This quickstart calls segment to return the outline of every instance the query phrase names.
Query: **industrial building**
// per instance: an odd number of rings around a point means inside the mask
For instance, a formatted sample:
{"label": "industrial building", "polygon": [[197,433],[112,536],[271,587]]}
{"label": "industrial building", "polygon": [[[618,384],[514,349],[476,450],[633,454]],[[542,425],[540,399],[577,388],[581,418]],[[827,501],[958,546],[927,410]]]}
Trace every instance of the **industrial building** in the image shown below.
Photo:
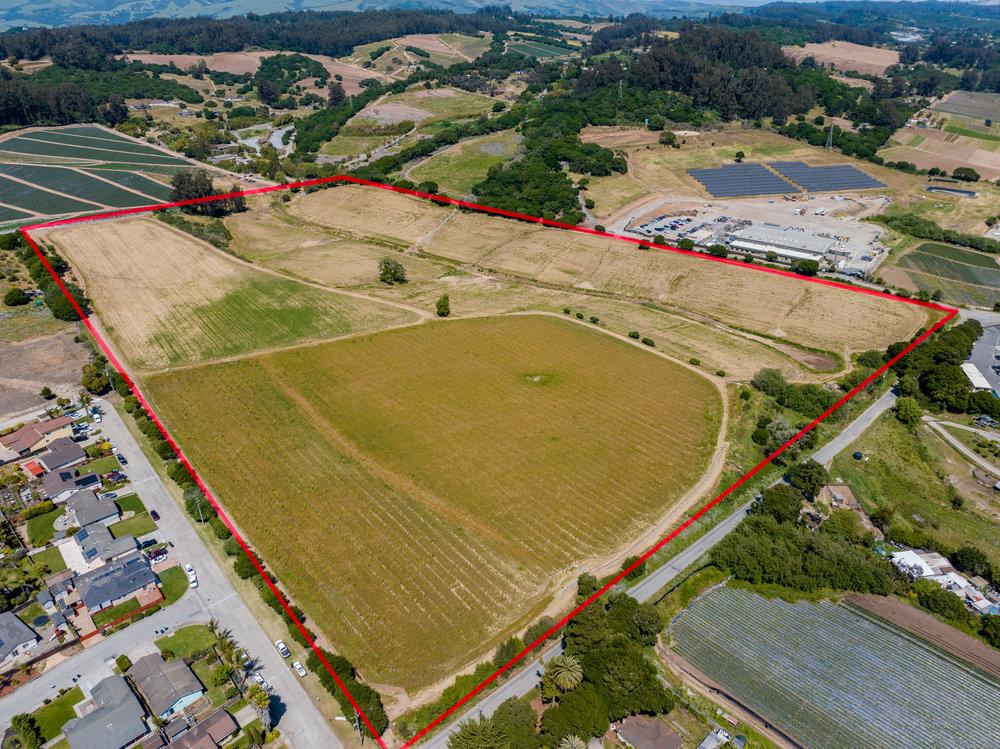
{"label": "industrial building", "polygon": [[729,237],[728,244],[731,250],[740,253],[747,253],[760,258],[768,258],[772,253],[778,260],[790,263],[803,260],[821,261],[828,255],[844,255],[844,250],[838,239],[811,234],[799,229],[768,224],[757,224],[735,231]]}

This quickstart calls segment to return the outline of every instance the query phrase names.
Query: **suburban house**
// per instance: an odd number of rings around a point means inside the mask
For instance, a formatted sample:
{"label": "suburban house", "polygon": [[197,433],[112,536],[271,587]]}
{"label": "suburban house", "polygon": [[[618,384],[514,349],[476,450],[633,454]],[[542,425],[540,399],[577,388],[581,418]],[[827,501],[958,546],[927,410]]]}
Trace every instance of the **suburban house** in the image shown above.
{"label": "suburban house", "polygon": [[639,715],[628,717],[612,730],[621,742],[632,749],[681,749],[685,741],[663,721],[656,718]]}
{"label": "suburban house", "polygon": [[101,566],[94,570],[74,576],[62,584],[75,590],[81,601],[91,613],[119,604],[138,594],[158,588],[158,579],[152,570],[145,556],[137,551],[122,558]]}
{"label": "suburban house", "polygon": [[73,433],[73,420],[69,415],[27,424],[18,429],[0,437],[0,463],[8,462],[40,450],[56,440],[71,437]]}
{"label": "suburban house", "polygon": [[112,535],[107,525],[97,522],[85,526],[72,537],[79,549],[84,561],[89,569],[111,562],[136,550],[138,545],[134,537],[130,535],[116,538]]}
{"label": "suburban house", "polygon": [[17,658],[36,646],[41,638],[11,611],[0,613],[0,669],[5,669],[13,664]]}
{"label": "suburban house", "polygon": [[215,749],[240,729],[236,719],[223,709],[219,709],[169,744],[169,749]]}
{"label": "suburban house", "polygon": [[119,508],[113,499],[99,499],[93,490],[77,491],[66,499],[66,507],[76,526],[84,528],[92,524],[100,524],[109,525],[117,522],[120,518]]}
{"label": "suburban house", "polygon": [[56,629],[63,632],[69,631],[69,626],[67,618],[73,614],[72,609],[63,605],[54,598],[50,590],[46,589],[39,592],[36,596],[36,600],[46,614]]}
{"label": "suburban house", "polygon": [[72,439],[63,437],[56,440],[49,444],[47,451],[36,458],[36,462],[49,472],[71,467],[85,461],[87,456],[84,450]]}
{"label": "suburban house", "polygon": [[77,476],[73,469],[65,469],[45,474],[41,480],[41,487],[45,495],[53,501],[59,503],[64,502],[73,494],[79,491],[96,489],[100,486],[101,480],[97,474],[93,473]]}
{"label": "suburban house", "polygon": [[63,726],[63,733],[72,749],[121,749],[129,746],[148,732],[144,709],[124,678],[120,676],[110,676],[97,683],[92,689],[90,711],[80,717],[72,719]]}
{"label": "suburban house", "polygon": [[133,683],[144,698],[152,713],[162,719],[167,720],[201,698],[205,690],[191,669],[181,659],[165,660],[158,652],[138,659],[127,672]]}

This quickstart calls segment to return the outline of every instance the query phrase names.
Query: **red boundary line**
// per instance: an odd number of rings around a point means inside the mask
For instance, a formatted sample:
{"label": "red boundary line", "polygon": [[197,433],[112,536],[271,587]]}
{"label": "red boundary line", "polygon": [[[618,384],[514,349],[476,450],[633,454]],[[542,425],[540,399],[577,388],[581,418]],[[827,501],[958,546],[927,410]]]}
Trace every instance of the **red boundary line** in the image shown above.
{"label": "red boundary line", "polygon": [[334,176],[186,200],[127,209],[52,221],[23,227],[20,231],[72,305],[111,363],[129,386],[202,491],[294,623],[382,748],[389,749],[353,696],[333,669],[262,565],[145,398],[51,266],[29,232],[36,229],[43,229],[102,219],[107,219],[230,198],[340,182],[354,183],[418,197],[441,204],[450,205],[567,230],[604,237],[715,262],[892,300],[946,313],[943,317],[768,456],[720,493],[608,582],[441,714],[399,749],[408,749],[563,627],[566,623],[616,585],[631,572],[753,477],[820,423],[883,374],[893,365],[936,332],[959,313],[957,309],[826,279],[802,276],[792,272],[704,254],[671,246],[651,244],[643,240],[527,215],[447,197],[348,176]]}

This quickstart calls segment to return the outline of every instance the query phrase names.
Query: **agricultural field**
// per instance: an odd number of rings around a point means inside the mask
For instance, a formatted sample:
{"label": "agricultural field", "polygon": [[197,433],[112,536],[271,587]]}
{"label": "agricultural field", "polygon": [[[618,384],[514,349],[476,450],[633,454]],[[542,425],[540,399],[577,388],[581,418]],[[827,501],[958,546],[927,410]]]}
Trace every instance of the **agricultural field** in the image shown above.
{"label": "agricultural field", "polygon": [[406,171],[408,178],[415,182],[432,181],[437,183],[441,192],[456,196],[469,195],[473,186],[484,179],[490,166],[510,160],[517,152],[520,136],[512,131],[505,131],[490,135],[466,140],[441,151]]}
{"label": "agricultural field", "polygon": [[457,89],[444,87],[431,89],[415,88],[402,93],[390,95],[376,102],[370,103],[355,116],[358,120],[371,120],[382,126],[395,124],[405,121],[411,121],[419,125],[428,125],[439,121],[470,118],[489,113],[495,100],[487,96],[468,92]]}
{"label": "agricultural field", "polygon": [[193,166],[186,159],[92,124],[56,128],[39,128],[14,132],[0,138],[0,228],[6,223],[35,223],[62,216],[160,203],[170,199],[170,189],[165,180],[175,172]]}
{"label": "agricultural field", "polygon": [[[649,188],[628,174],[616,174],[611,176],[595,177],[588,177],[587,189],[584,193],[584,197],[593,200],[595,205],[590,211],[595,218],[605,220],[615,215],[623,208],[652,193]],[[583,175],[571,175],[576,181]]]}
{"label": "agricultural field", "polygon": [[892,627],[840,603],[769,600],[744,589],[727,587],[715,590],[695,602],[677,622],[671,632],[675,650],[738,699],[804,745],[821,749],[838,749],[847,745],[891,749],[904,744],[911,747],[980,746],[982,737],[1000,733],[1000,686],[988,677]]}
{"label": "agricultural field", "polygon": [[457,262],[470,269],[487,269],[546,285],[605,292],[670,306],[806,347],[841,354],[845,347],[854,350],[879,348],[912,335],[927,319],[924,311],[914,306],[855,294],[847,305],[843,301],[847,292],[659,250],[644,250],[623,242],[458,211],[390,192],[349,185],[298,196],[291,202],[291,214],[356,239],[371,240],[388,246],[417,248],[421,255]]}
{"label": "agricultural field", "polygon": [[[974,129],[972,125],[954,124],[954,120],[950,119],[942,128],[927,128],[905,127],[894,134],[889,146],[880,150],[879,155],[890,161],[907,161],[922,169],[937,167],[949,173],[962,166],[973,167],[985,180],[1000,178],[1000,136]],[[978,185],[969,185],[970,189],[978,189]]]}
{"label": "agricultural field", "polygon": [[[572,322],[538,314],[431,323],[317,346],[151,376],[144,387],[185,450],[313,622],[373,680],[416,690],[450,673],[529,622],[577,574],[578,565],[611,554],[677,504],[706,469],[721,425],[721,398],[715,384],[642,348]],[[273,532],[276,516],[295,542]]]}
{"label": "agricultural field", "polygon": [[987,119],[1000,120],[1000,94],[981,92],[973,92],[958,90],[948,93],[931,107],[933,111],[947,113],[982,121]]}
{"label": "agricultural field", "polygon": [[156,219],[141,217],[106,222],[81,224],[46,232],[43,236],[52,242],[80,275],[85,290],[112,339],[119,345],[130,362],[140,370],[187,364],[311,340],[326,339],[414,320],[416,316],[384,305],[348,297],[257,270]]}
{"label": "agricultural field", "polygon": [[509,40],[505,49],[509,52],[513,52],[522,54],[528,57],[533,57],[543,60],[550,58],[570,55],[572,51],[565,48],[549,44],[533,38],[526,38],[516,37]]}
{"label": "agricultural field", "polygon": [[[446,67],[459,62],[468,62],[482,54],[489,47],[491,35],[486,33],[481,37],[451,33],[447,34],[413,34],[356,46],[350,55],[340,59],[344,63],[375,73],[404,79],[410,71],[410,66],[426,62]],[[426,54],[419,54],[407,49],[411,47],[421,50]],[[373,59],[372,54],[378,55]]]}
{"label": "agricultural field", "polygon": [[897,282],[904,279],[897,277],[901,273],[918,289],[924,289],[932,292],[939,289],[946,292],[947,299],[958,303],[989,306],[1000,300],[1000,266],[992,256],[942,244],[926,242],[900,255],[894,263],[890,276]]}
{"label": "agricultural field", "polygon": [[[991,487],[979,484],[974,478],[971,465],[923,424],[914,434],[888,413],[832,462],[831,474],[850,486],[867,512],[872,513],[878,505],[894,508],[892,524],[904,531],[922,530],[950,548],[968,544],[981,548],[995,564],[1000,564],[1000,548],[995,542],[1000,529],[1000,503]],[[862,461],[853,460],[852,453],[860,450],[867,458]],[[952,500],[957,495],[964,501],[961,507],[954,507]]]}
{"label": "agricultural field", "polygon": [[782,48],[787,56],[799,63],[808,57],[812,57],[820,65],[843,71],[852,71],[864,74],[882,75],[887,68],[899,62],[899,53],[895,50],[873,47],[836,40],[822,43],[808,43],[802,46],[786,46]]}

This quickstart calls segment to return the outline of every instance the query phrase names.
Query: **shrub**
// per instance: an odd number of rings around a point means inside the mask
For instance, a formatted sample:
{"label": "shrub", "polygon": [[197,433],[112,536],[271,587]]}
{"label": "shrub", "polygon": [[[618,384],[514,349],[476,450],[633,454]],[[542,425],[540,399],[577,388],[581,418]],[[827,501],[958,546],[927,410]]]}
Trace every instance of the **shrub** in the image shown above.
{"label": "shrub", "polygon": [[646,345],[651,347],[655,347],[655,343],[651,338],[645,337],[641,339],[641,342]]}
{"label": "shrub", "polygon": [[123,674],[131,668],[132,664],[131,660],[124,654],[120,655],[116,658],[116,665],[119,671]]}
{"label": "shrub", "polygon": [[232,534],[220,517],[216,516],[209,523],[217,538],[224,541],[231,538]]}
{"label": "shrub", "polygon": [[718,377],[725,377],[726,375],[726,371],[722,369],[718,369],[715,373]]}
{"label": "shrub", "polygon": [[564,307],[563,309],[563,313],[568,315],[571,314],[571,309],[568,307]]}
{"label": "shrub", "polygon": [[437,301],[435,307],[437,316],[442,317],[447,317],[450,313],[450,302],[448,294],[443,294]]}
{"label": "shrub", "polygon": [[11,287],[6,293],[3,298],[4,304],[8,306],[19,306],[27,304],[30,300],[30,297],[21,289],[17,287]]}
{"label": "shrub", "polygon": [[[646,562],[644,561],[636,566],[636,567],[625,575],[625,579],[631,581],[641,578],[646,573]],[[623,563],[621,569],[623,570],[627,569],[638,561],[639,557],[633,555],[626,558]]]}
{"label": "shrub", "polygon": [[637,331],[631,331],[628,333],[628,337],[632,339],[637,340],[641,337],[639,332]]}
{"label": "shrub", "polygon": [[223,547],[224,551],[227,556],[236,556],[242,553],[242,548],[237,539],[231,535],[226,540]]}
{"label": "shrub", "polygon": [[700,359],[699,359],[695,357],[691,357],[689,360],[689,364],[696,366],[700,365]]}
{"label": "shrub", "polygon": [[249,579],[255,575],[257,571],[253,563],[245,553],[236,557],[233,567],[235,572],[239,578],[244,580]]}
{"label": "shrub", "polygon": [[584,319],[584,314],[581,312],[577,312],[575,315],[576,318],[581,320]]}
{"label": "shrub", "polygon": [[54,510],[56,505],[50,500],[45,500],[22,511],[20,515],[22,520],[27,520],[45,514]]}
{"label": "shrub", "polygon": [[598,324],[600,321],[598,317],[594,316],[590,316],[589,318],[589,322],[593,324]]}
{"label": "shrub", "polygon": [[383,257],[379,263],[379,280],[384,283],[391,285],[399,283],[405,283],[407,280],[405,269],[399,261],[390,257]]}

